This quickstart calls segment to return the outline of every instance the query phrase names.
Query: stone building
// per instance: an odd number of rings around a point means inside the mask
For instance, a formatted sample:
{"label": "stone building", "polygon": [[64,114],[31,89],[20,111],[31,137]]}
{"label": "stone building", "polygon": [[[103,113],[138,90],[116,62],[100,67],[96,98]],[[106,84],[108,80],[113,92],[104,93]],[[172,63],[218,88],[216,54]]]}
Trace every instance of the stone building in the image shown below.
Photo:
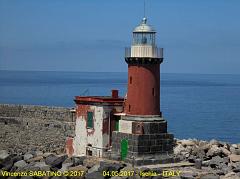
{"label": "stone building", "polygon": [[103,157],[105,152],[106,152],[110,149],[111,143],[112,132],[118,130],[119,121],[120,117],[119,115],[123,112],[123,105],[124,99],[119,97],[117,90],[112,90],[112,96],[78,96],[75,98],[76,108],[76,117],[75,136],[73,140],[73,154],[78,156],[83,155],[88,155],[100,157]]}

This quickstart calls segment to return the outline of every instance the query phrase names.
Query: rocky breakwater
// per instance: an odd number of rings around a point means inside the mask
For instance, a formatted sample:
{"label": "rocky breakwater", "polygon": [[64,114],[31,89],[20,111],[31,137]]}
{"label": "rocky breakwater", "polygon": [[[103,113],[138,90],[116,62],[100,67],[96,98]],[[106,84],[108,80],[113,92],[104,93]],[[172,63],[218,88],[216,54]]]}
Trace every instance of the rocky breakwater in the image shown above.
{"label": "rocky breakwater", "polygon": [[[16,178],[14,177],[23,178],[65,178],[76,178],[97,179],[110,178],[103,175],[103,172],[112,171],[119,171],[125,168],[127,165],[121,162],[116,162],[105,160],[98,158],[82,156],[83,157],[69,157],[63,153],[58,155],[54,153],[44,153],[40,151],[30,151],[22,155],[16,154],[11,154],[6,150],[0,150],[0,177],[11,178]],[[10,175],[16,175],[14,176],[8,176]],[[19,176],[21,175],[27,175],[25,176]]]}
{"label": "rocky breakwater", "polygon": [[203,141],[194,139],[190,139],[186,140],[176,140],[176,146],[174,149],[174,154],[180,157],[181,161],[187,161],[194,164],[196,166],[188,168],[188,173],[186,178],[196,178],[200,174],[207,176],[202,178],[216,179],[220,178],[223,179],[240,179],[240,144],[229,144],[225,142],[221,142],[216,140],[207,141]]}
{"label": "rocky breakwater", "polygon": [[[28,176],[28,178],[73,178],[80,178],[93,179],[97,178],[101,179],[106,178],[118,179],[122,178],[127,179],[140,178],[150,178],[155,179],[159,178],[190,179],[240,179],[240,144],[230,144],[214,140],[208,141],[202,141],[191,139],[187,140],[176,140],[176,144],[174,150],[175,155],[181,159],[181,163],[169,164],[160,164],[148,166],[141,166],[137,167],[123,162],[116,161],[112,161],[105,159],[90,157],[75,157],[77,156],[69,157],[64,154],[44,152],[35,149],[31,149],[24,153],[11,153],[13,150],[0,150],[0,175],[7,174],[6,172],[11,173],[25,171],[31,171],[33,176]],[[42,171],[42,173],[35,175],[34,171]],[[44,171],[47,171],[46,176],[39,176],[44,175]],[[156,177],[155,173],[161,174]],[[25,176],[21,176],[20,178],[25,178]],[[7,178],[12,178],[8,176]]]}

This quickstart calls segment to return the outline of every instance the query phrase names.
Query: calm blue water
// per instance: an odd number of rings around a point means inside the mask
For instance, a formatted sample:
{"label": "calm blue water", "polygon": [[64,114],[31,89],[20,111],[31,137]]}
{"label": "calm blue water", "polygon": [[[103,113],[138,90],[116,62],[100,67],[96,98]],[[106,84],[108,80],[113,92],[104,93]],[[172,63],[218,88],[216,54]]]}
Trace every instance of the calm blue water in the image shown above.
{"label": "calm blue water", "polygon": [[[183,74],[161,74],[161,110],[164,116],[168,120],[169,130],[178,138],[191,138],[204,139],[208,140],[213,138],[224,141],[235,143],[240,143],[240,75],[217,75]],[[124,96],[127,88],[127,73],[97,73],[75,72],[27,72],[5,71],[0,71],[0,103],[23,104],[31,104],[57,106],[74,106],[73,97],[79,95],[110,95],[111,89],[120,89],[120,95]]]}

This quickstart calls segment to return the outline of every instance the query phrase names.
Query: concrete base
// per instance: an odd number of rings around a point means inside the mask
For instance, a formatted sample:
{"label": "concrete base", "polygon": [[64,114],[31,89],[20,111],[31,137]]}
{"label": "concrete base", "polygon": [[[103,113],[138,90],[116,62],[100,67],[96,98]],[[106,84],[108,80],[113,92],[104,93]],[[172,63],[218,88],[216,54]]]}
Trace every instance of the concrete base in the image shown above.
{"label": "concrete base", "polygon": [[144,165],[172,163],[179,161],[173,155],[174,135],[167,132],[167,122],[162,118],[154,116],[142,117],[141,116],[135,117],[138,120],[134,120],[134,116],[124,116],[119,123],[119,131],[114,131],[112,134],[112,157],[116,159],[121,159],[121,151],[125,149],[121,149],[121,144],[124,139],[127,140],[127,154],[124,158],[125,162],[132,163],[135,165]]}

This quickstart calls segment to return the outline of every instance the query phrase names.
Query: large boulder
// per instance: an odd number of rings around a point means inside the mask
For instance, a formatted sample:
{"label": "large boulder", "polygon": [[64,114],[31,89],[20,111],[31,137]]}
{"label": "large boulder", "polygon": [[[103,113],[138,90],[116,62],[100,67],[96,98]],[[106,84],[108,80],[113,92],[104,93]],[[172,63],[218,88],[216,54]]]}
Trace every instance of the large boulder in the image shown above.
{"label": "large boulder", "polygon": [[221,155],[222,151],[217,145],[212,145],[210,149],[208,151],[206,155],[209,157],[218,156],[216,155]]}
{"label": "large boulder", "polygon": [[26,161],[34,157],[33,156],[33,155],[29,153],[26,153],[24,156],[24,160]]}
{"label": "large boulder", "polygon": [[200,148],[202,147],[193,146],[191,153],[191,154],[197,158],[204,159],[206,154],[204,150],[205,149]]}
{"label": "large boulder", "polygon": [[62,155],[58,156],[51,154],[53,155],[48,155],[50,156],[46,157],[45,162],[46,164],[52,166],[50,167],[55,167],[60,169],[62,167],[62,163],[67,159],[67,155]]}
{"label": "large boulder", "polygon": [[86,156],[82,156],[78,157],[73,156],[72,159],[73,162],[73,166],[83,165],[83,161],[87,158]]}
{"label": "large boulder", "polygon": [[232,154],[230,156],[229,154],[230,161],[233,162],[240,162],[240,155]]}
{"label": "large boulder", "polygon": [[10,155],[7,150],[0,150],[0,161],[4,160],[8,157],[10,156]]}
{"label": "large boulder", "polygon": [[223,147],[220,147],[220,148],[222,152],[225,156],[229,156],[231,153],[229,150]]}
{"label": "large boulder", "polygon": [[213,157],[210,161],[209,165],[213,168],[218,168],[216,167],[220,166],[221,163],[224,163],[224,159],[219,156],[214,156],[216,157]]}
{"label": "large boulder", "polygon": [[185,146],[184,148],[182,144],[180,144],[178,145],[174,148],[174,154],[177,155],[181,155],[182,152],[186,152]]}
{"label": "large boulder", "polygon": [[23,168],[28,165],[27,164],[24,160],[23,160],[21,160],[15,163],[14,164],[15,167],[19,168]]}
{"label": "large boulder", "polygon": [[50,167],[48,164],[47,166],[45,162],[36,162],[34,165],[34,167],[38,168],[38,170],[43,171],[50,171]]}
{"label": "large boulder", "polygon": [[186,140],[185,139],[180,141],[181,143],[184,147],[189,146],[194,146],[195,144],[195,142],[194,141],[190,139]]}

